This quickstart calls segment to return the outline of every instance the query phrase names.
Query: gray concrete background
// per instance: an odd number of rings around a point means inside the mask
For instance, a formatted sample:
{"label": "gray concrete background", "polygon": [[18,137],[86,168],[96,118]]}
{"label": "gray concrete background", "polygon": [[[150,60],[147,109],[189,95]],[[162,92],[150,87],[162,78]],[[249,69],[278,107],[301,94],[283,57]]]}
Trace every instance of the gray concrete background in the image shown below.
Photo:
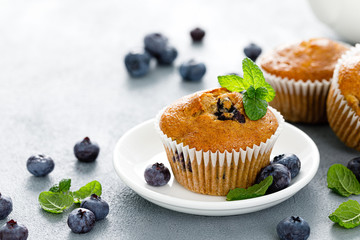
{"label": "gray concrete background", "polygon": [[[312,182],[289,200],[270,209],[250,214],[227,217],[207,217],[182,214],[159,207],[143,199],[122,183],[115,173],[112,164],[113,149],[117,141],[127,130],[144,121],[154,117],[158,110],[180,97],[195,91],[218,86],[216,75],[241,71],[242,48],[252,40],[266,50],[283,43],[311,37],[322,36],[340,40],[334,33],[315,19],[306,1],[301,0],[211,1],[138,1],[94,1],[90,0],[72,1],[65,0],[45,1],[8,1],[0,1],[0,192],[13,197],[14,209],[9,217],[25,224],[29,230],[29,239],[277,239],[275,227],[279,221],[290,215],[299,215],[308,220],[311,227],[311,239],[358,239],[359,229],[346,230],[334,225],[327,217],[339,204],[347,199],[334,194],[326,188],[326,171],[332,163],[345,163],[359,153],[343,145],[327,125],[315,126],[296,124],[316,142],[321,154],[320,168]],[[72,178],[73,190],[96,178],[103,185],[103,197],[110,205],[110,214],[105,220],[98,222],[92,232],[85,235],[72,234],[66,223],[68,212],[58,215],[50,214],[41,210],[37,202],[38,194],[63,178]],[[144,78],[131,79],[126,72],[123,61],[125,54],[134,47],[141,47],[143,35],[155,31],[165,33],[180,53],[173,67],[153,67],[151,73]],[[56,162],[55,170],[46,178],[34,178],[26,169],[26,161],[29,155],[43,152],[53,157]],[[193,58],[206,62],[208,72],[200,83],[183,82],[177,72],[180,62]],[[79,163],[75,158],[72,151],[74,144],[86,136],[99,143],[102,151],[94,164]],[[207,31],[203,44],[192,45],[188,31],[197,26],[203,27]],[[355,195],[351,199],[360,200]]]}

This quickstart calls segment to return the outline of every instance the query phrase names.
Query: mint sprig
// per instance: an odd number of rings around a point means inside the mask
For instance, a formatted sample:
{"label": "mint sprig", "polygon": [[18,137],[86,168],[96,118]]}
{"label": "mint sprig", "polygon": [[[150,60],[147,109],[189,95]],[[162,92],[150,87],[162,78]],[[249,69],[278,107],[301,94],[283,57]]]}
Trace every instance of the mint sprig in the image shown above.
{"label": "mint sprig", "polygon": [[258,184],[256,184],[246,189],[242,188],[236,188],[232,190],[230,190],[226,197],[228,197],[226,199],[227,201],[240,200],[252,198],[261,196],[265,195],[266,192],[269,187],[272,184],[273,180],[273,176],[269,176],[266,178]]}
{"label": "mint sprig", "polygon": [[341,164],[333,164],[329,169],[327,175],[327,180],[328,188],[332,189],[334,191],[342,196],[348,197],[352,194],[356,195],[360,195],[360,184],[356,178],[356,177],[353,172]]}
{"label": "mint sprig", "polygon": [[268,102],[270,102],[274,99],[275,95],[275,91],[270,84],[266,82],[262,72],[258,66],[249,58],[245,58],[242,62],[243,74],[244,72],[243,78],[239,76],[235,75],[218,76],[218,80],[220,85],[230,91],[235,92],[241,92],[245,91],[243,94],[243,102],[246,115],[252,120],[258,120],[265,116],[267,110]]}
{"label": "mint sprig", "polygon": [[101,197],[102,191],[102,187],[100,183],[95,180],[89,183],[82,187],[78,190],[73,192],[70,191],[71,183],[71,179],[64,179],[59,182],[60,183],[53,186],[47,191],[41,192],[38,199],[40,205],[45,211],[53,213],[61,213],[70,207],[75,203],[80,203],[84,199],[94,194]]}
{"label": "mint sprig", "polygon": [[334,222],[339,224],[341,226],[347,228],[353,228],[360,225],[360,205],[357,201],[353,200],[348,200],[348,201],[341,204],[333,213],[329,215],[330,220]]}

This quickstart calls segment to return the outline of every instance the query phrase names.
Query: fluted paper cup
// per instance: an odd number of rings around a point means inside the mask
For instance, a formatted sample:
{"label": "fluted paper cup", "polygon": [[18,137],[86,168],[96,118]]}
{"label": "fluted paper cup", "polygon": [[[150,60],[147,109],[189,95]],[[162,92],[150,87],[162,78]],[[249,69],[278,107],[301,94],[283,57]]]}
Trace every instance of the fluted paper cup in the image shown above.
{"label": "fluted paper cup", "polygon": [[213,152],[209,151],[197,150],[184,145],[173,140],[161,131],[159,124],[161,116],[165,109],[159,112],[156,118],[155,127],[160,136],[166,151],[167,157],[170,163],[175,179],[183,186],[189,190],[198,193],[211,195],[226,196],[229,190],[237,187],[246,188],[254,184],[257,176],[261,169],[270,163],[270,155],[273,147],[283,127],[284,120],[281,114],[270,106],[269,108],[274,114],[278,122],[278,127],[274,134],[265,142],[263,142],[259,145],[254,145],[245,149],[235,149],[231,151],[220,152],[220,151]]}
{"label": "fluted paper cup", "polygon": [[273,101],[268,104],[280,111],[281,113],[287,121],[307,123],[322,123],[327,121],[326,114],[326,99],[329,89],[331,81],[326,79],[313,81],[309,80],[305,81],[278,77],[269,73],[262,69],[266,81],[274,88],[276,95]]}
{"label": "fluted paper cup", "polygon": [[327,115],[330,126],[340,140],[344,142],[348,146],[360,151],[360,118],[352,108],[348,104],[345,98],[342,94],[338,84],[339,72],[340,66],[343,64],[344,60],[352,56],[360,55],[360,45],[358,44],[352,48],[339,59],[334,71],[334,75],[327,100]]}

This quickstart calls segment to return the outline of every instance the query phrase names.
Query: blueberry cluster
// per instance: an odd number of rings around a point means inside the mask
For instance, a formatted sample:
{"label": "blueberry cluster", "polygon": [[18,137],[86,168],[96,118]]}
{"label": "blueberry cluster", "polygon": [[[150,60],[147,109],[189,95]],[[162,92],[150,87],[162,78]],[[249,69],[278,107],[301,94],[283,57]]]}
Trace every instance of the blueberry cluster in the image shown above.
{"label": "blueberry cluster", "polygon": [[[23,225],[13,220],[10,220],[4,225],[0,228],[0,240],[4,240],[8,239],[15,240],[26,240],[28,236],[28,232],[27,228]],[[13,209],[13,205],[12,200],[10,197],[3,195],[0,192],[0,220],[2,220],[8,217],[12,211]]]}
{"label": "blueberry cluster", "polygon": [[239,112],[237,108],[232,104],[231,100],[227,97],[223,98],[219,98],[217,102],[217,112],[215,112],[215,116],[217,116],[217,119],[220,120],[235,120],[239,122],[240,123],[245,123],[245,116]]}
{"label": "blueberry cluster", "polygon": [[178,53],[176,48],[170,45],[169,45],[167,37],[160,33],[152,33],[145,36],[144,41],[144,49],[140,49],[129,52],[125,57],[125,65],[127,70],[132,77],[141,77],[147,74],[150,70],[150,66],[151,58],[155,58],[159,65],[171,65],[177,57]]}
{"label": "blueberry cluster", "polygon": [[[160,33],[152,33],[145,36],[144,41],[144,48],[132,51],[128,53],[125,57],[125,66],[129,74],[133,77],[140,77],[144,76],[148,73],[150,69],[151,59],[154,58],[159,65],[170,65],[174,62],[178,55],[178,52],[176,48],[170,45],[167,37]],[[193,81],[199,81],[204,75],[206,71],[205,65],[194,60],[189,60],[189,61],[182,63],[179,69],[180,74],[184,80]],[[194,42],[198,42],[202,40],[205,34],[204,30],[197,28],[192,30],[190,34]]]}
{"label": "blueberry cluster", "polygon": [[[93,227],[96,221],[105,218],[109,212],[109,205],[97,195],[93,194],[91,197],[84,199],[80,206],[82,207],[71,212],[68,218],[68,225],[74,233],[85,233],[90,231]],[[30,173],[37,177],[43,177],[52,172],[55,166],[54,160],[50,157],[43,154],[38,154],[30,157],[27,161],[27,168]],[[91,141],[89,137],[85,137],[82,141],[77,142],[74,147],[74,153],[77,159],[82,162],[94,162],[98,156],[100,149],[97,143]],[[28,235],[28,230],[23,225],[19,224],[12,220],[0,229],[0,239],[26,239]],[[12,203],[11,198],[4,196],[0,194],[0,220],[6,218],[12,210]]]}
{"label": "blueberry cluster", "polygon": [[259,183],[269,176],[273,176],[273,183],[268,189],[266,193],[268,194],[276,192],[281,190],[289,186],[291,179],[297,176],[299,172],[301,167],[301,163],[298,157],[294,154],[282,154],[275,157],[271,163],[271,164],[262,169],[257,177],[256,182]]}
{"label": "blueberry cluster", "polygon": [[69,214],[68,218],[67,223],[70,229],[75,233],[86,233],[92,230],[95,225],[95,222],[104,219],[108,215],[109,211],[109,206],[107,202],[101,199],[101,197],[96,195],[97,194],[92,194],[91,196],[85,199],[81,203],[80,208],[76,208]]}

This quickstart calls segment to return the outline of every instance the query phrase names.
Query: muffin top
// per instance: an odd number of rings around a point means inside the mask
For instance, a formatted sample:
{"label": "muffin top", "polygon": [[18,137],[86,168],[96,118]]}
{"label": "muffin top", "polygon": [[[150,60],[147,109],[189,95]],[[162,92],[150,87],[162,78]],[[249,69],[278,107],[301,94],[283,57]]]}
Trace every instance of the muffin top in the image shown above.
{"label": "muffin top", "polygon": [[283,46],[276,49],[261,57],[260,64],[263,70],[278,77],[305,81],[309,80],[313,81],[318,80],[329,80],[332,78],[334,69],[337,61],[344,52],[348,50],[346,46],[331,40],[323,38],[316,38],[306,41],[301,41],[303,42]]}
{"label": "muffin top", "polygon": [[360,55],[355,55],[357,56],[352,56],[345,59],[340,66],[338,80],[339,88],[342,94],[345,98],[349,105],[356,113],[356,114],[360,116]]}
{"label": "muffin top", "polygon": [[242,98],[242,94],[237,92],[230,92],[224,88],[219,88],[211,90],[198,92],[184,97],[171,104],[163,113],[160,120],[160,129],[169,137],[177,142],[199,150],[216,152],[218,149],[220,152],[244,149],[248,147],[252,148],[254,144],[258,145],[262,142],[266,142],[275,132],[278,126],[277,120],[274,114],[268,109],[266,115],[262,118],[256,121],[251,120],[245,115]]}

